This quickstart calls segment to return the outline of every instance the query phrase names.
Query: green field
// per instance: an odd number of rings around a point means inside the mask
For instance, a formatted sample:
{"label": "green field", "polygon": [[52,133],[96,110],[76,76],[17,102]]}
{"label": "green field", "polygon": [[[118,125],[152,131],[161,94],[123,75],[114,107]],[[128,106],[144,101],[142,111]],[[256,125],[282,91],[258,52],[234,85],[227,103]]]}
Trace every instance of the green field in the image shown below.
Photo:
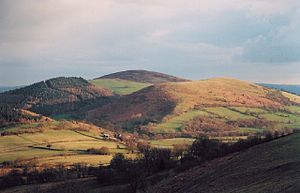
{"label": "green field", "polygon": [[283,111],[284,112],[273,112],[269,110],[269,111],[262,109],[257,108],[239,107],[230,107],[230,109],[233,109],[243,113],[254,115],[260,118],[263,118],[270,121],[276,122],[277,124],[276,128],[281,128],[285,127],[290,128],[300,128],[300,107],[298,106],[288,106],[284,108],[288,111],[287,112]]}
{"label": "green field", "polygon": [[173,148],[174,145],[179,144],[184,144],[191,145],[193,143],[195,139],[193,138],[174,138],[170,139],[166,139],[154,140],[149,141],[151,146],[162,148]]}
{"label": "green field", "polygon": [[283,116],[278,115],[280,114],[274,113],[266,113],[268,114],[264,114],[260,116],[268,120],[273,121],[284,123],[288,123],[289,119],[290,118]]}
{"label": "green field", "polygon": [[228,109],[230,108],[220,107],[211,107],[203,109],[209,113],[213,114],[218,117],[230,120],[247,119],[251,119],[255,118],[255,117],[248,115],[242,114],[238,112]]}
{"label": "green field", "polygon": [[[41,133],[25,134],[6,136],[0,136],[0,154],[1,152],[0,162],[6,161],[23,160],[29,160],[33,159],[40,164],[47,163],[50,159],[52,163],[59,163],[64,162],[69,163],[86,162],[90,164],[95,164],[95,162],[108,163],[112,156],[92,155],[86,154],[86,150],[90,148],[95,148],[108,147],[111,153],[127,153],[126,147],[124,145],[114,141],[103,140],[96,134],[88,132],[79,132],[68,130],[48,130]],[[50,144],[52,148],[46,148]],[[88,157],[91,159],[83,159]]]}
{"label": "green field", "polygon": [[105,165],[109,163],[113,156],[111,155],[81,155],[75,154],[77,155],[61,155],[48,157],[44,157],[37,160],[39,161],[37,162],[50,164],[56,165],[58,164],[71,165],[75,163],[87,163],[87,164],[96,166],[100,164],[104,164]]}
{"label": "green field", "polygon": [[293,113],[300,114],[300,106],[290,106],[286,107],[289,111]]}
{"label": "green field", "polygon": [[172,117],[156,126],[155,128],[155,132],[160,133],[168,133],[178,131],[180,131],[185,124],[189,121],[196,117],[201,116],[206,116],[210,115],[206,112],[199,110],[193,110],[185,113],[181,114],[177,116]]}
{"label": "green field", "polygon": [[247,133],[262,133],[263,131],[264,130],[260,128],[256,128],[242,127],[244,128],[240,128],[239,127],[240,131]]}
{"label": "green field", "polygon": [[282,112],[278,112],[274,113],[267,113],[260,116],[268,120],[278,122],[284,127],[296,128],[300,128],[300,115],[284,113]]}
{"label": "green field", "polygon": [[247,139],[247,136],[225,136],[221,137],[210,137],[210,139],[216,139],[225,143],[234,143],[240,140],[244,140]]}
{"label": "green field", "polygon": [[257,108],[241,107],[232,107],[228,108],[239,112],[242,113],[251,114],[249,113],[258,114],[267,113],[267,111],[263,109]]}
{"label": "green field", "polygon": [[92,80],[91,83],[97,86],[106,88],[112,90],[115,94],[124,95],[130,94],[137,91],[142,89],[151,85],[151,84],[146,83],[142,83],[131,81],[116,79],[94,79],[96,80]]}

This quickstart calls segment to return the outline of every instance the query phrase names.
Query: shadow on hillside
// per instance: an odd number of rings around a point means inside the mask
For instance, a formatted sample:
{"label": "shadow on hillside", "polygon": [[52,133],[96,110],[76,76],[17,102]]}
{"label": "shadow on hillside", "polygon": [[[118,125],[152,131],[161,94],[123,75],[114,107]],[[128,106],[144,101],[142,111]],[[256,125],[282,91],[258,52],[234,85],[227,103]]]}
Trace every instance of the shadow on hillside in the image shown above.
{"label": "shadow on hillside", "polygon": [[70,113],[74,113],[75,116],[79,118],[83,116],[88,110],[98,107],[100,107],[116,99],[118,97],[99,97],[99,98],[82,101],[53,104],[45,104],[37,105],[33,106],[30,110],[36,113],[41,114],[48,116],[55,115],[53,114]]}

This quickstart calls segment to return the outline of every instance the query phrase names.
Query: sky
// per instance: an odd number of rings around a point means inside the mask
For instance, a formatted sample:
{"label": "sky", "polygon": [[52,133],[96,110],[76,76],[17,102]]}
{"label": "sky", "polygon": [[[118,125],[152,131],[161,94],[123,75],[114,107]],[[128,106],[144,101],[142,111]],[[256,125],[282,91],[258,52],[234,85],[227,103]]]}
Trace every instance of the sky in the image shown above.
{"label": "sky", "polygon": [[59,76],[75,76],[90,79],[118,71],[133,69],[143,69],[157,71],[191,79],[204,79],[214,77],[229,77],[256,82],[295,84],[300,84],[300,0],[294,0],[87,0],[0,0],[0,85],[5,86],[25,85],[38,81]]}

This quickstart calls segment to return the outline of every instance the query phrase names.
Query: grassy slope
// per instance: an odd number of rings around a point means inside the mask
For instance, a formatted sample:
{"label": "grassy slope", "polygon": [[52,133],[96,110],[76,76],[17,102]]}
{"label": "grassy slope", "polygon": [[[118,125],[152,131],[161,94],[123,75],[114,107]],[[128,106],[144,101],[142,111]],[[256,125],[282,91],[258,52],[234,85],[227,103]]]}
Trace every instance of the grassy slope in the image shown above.
{"label": "grassy slope", "polygon": [[288,98],[292,101],[297,102],[295,103],[300,103],[300,96],[296,95],[286,92],[281,92],[284,96]]}
{"label": "grassy slope", "polygon": [[115,94],[124,95],[130,94],[137,91],[142,89],[151,85],[152,84],[145,83],[141,83],[127,80],[115,79],[94,79],[96,80],[92,80],[91,83],[98,87],[106,88],[107,89],[112,90]]}
{"label": "grassy slope", "polygon": [[243,152],[235,154],[223,159],[218,159],[199,167],[194,168],[179,175],[160,184],[159,188],[156,187],[155,192],[170,192],[175,193],[192,192],[198,192],[215,193],[219,192],[226,193],[232,192],[239,193],[267,193],[265,192],[279,193],[283,192],[287,193],[298,192],[300,188],[300,133],[296,133],[296,134],[253,147]]}

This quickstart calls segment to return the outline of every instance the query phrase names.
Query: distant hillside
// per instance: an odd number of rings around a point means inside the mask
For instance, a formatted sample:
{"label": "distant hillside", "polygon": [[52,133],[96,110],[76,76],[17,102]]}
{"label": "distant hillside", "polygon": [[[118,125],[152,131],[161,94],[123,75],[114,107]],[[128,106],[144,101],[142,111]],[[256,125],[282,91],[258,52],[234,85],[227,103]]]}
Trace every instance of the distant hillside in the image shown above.
{"label": "distant hillside", "polygon": [[[151,86],[136,92],[130,95],[125,96],[118,100],[99,108],[89,111],[86,117],[91,120],[96,119],[100,119],[123,125],[126,128],[132,128],[138,125],[147,125],[151,122],[150,130],[159,126],[158,123],[172,121],[174,118],[179,117],[174,122],[174,126],[171,131],[180,129],[176,125],[179,121],[183,122],[187,122],[199,116],[213,116],[229,120],[226,113],[232,116],[230,113],[236,114],[238,110],[222,109],[215,109],[222,107],[244,107],[283,110],[286,106],[294,104],[288,98],[284,96],[278,91],[266,88],[261,86],[238,80],[221,78],[222,79],[211,79],[200,81],[194,81],[175,83],[168,83]],[[239,112],[238,115],[243,119],[245,112]],[[163,126],[164,129],[169,127]],[[255,118],[253,115],[249,117]],[[219,113],[223,113],[221,116]]]}
{"label": "distant hillside", "polygon": [[258,84],[266,87],[275,89],[284,91],[299,95],[300,95],[300,85],[294,85],[278,84],[272,84],[262,83],[258,83]]}
{"label": "distant hillside", "polygon": [[0,93],[1,93],[12,90],[17,89],[22,87],[24,86],[7,87],[8,86],[0,86]]}
{"label": "distant hillside", "polygon": [[118,79],[132,81],[142,83],[156,84],[168,82],[181,82],[186,81],[188,80],[184,79],[169,75],[157,72],[148,71],[144,70],[127,70],[129,71],[125,71],[114,73],[97,78],[98,79]]}
{"label": "distant hillside", "polygon": [[191,169],[170,179],[162,181],[159,185],[153,188],[153,192],[160,193],[197,193],[201,192],[210,193],[263,193],[283,193],[295,193],[300,191],[300,148],[300,133],[295,133],[295,134],[263,144],[255,146],[243,152],[212,161],[200,166]]}
{"label": "distant hillside", "polygon": [[135,92],[152,85],[155,84],[159,84],[169,82],[183,82],[188,81],[188,80],[169,75],[161,73],[142,70],[127,70],[129,71],[124,71],[111,74],[98,78],[95,79],[91,81],[90,82],[96,86],[98,86],[112,90],[115,94],[120,95],[127,95]]}
{"label": "distant hillside", "polygon": [[98,86],[112,90],[115,94],[120,95],[125,95],[130,94],[137,91],[149,86],[153,84],[137,82],[127,80],[117,79],[111,79],[99,78],[101,79],[97,79],[90,81],[93,84],[98,87]]}
{"label": "distant hillside", "polygon": [[86,101],[93,100],[100,97],[108,96],[112,95],[111,91],[107,89],[96,87],[87,81],[82,78],[70,77],[72,78],[61,77],[39,82],[19,89],[10,91],[0,94],[1,100],[1,104],[6,104],[28,109],[44,114],[50,114],[57,111],[58,112],[75,109],[79,103]]}

